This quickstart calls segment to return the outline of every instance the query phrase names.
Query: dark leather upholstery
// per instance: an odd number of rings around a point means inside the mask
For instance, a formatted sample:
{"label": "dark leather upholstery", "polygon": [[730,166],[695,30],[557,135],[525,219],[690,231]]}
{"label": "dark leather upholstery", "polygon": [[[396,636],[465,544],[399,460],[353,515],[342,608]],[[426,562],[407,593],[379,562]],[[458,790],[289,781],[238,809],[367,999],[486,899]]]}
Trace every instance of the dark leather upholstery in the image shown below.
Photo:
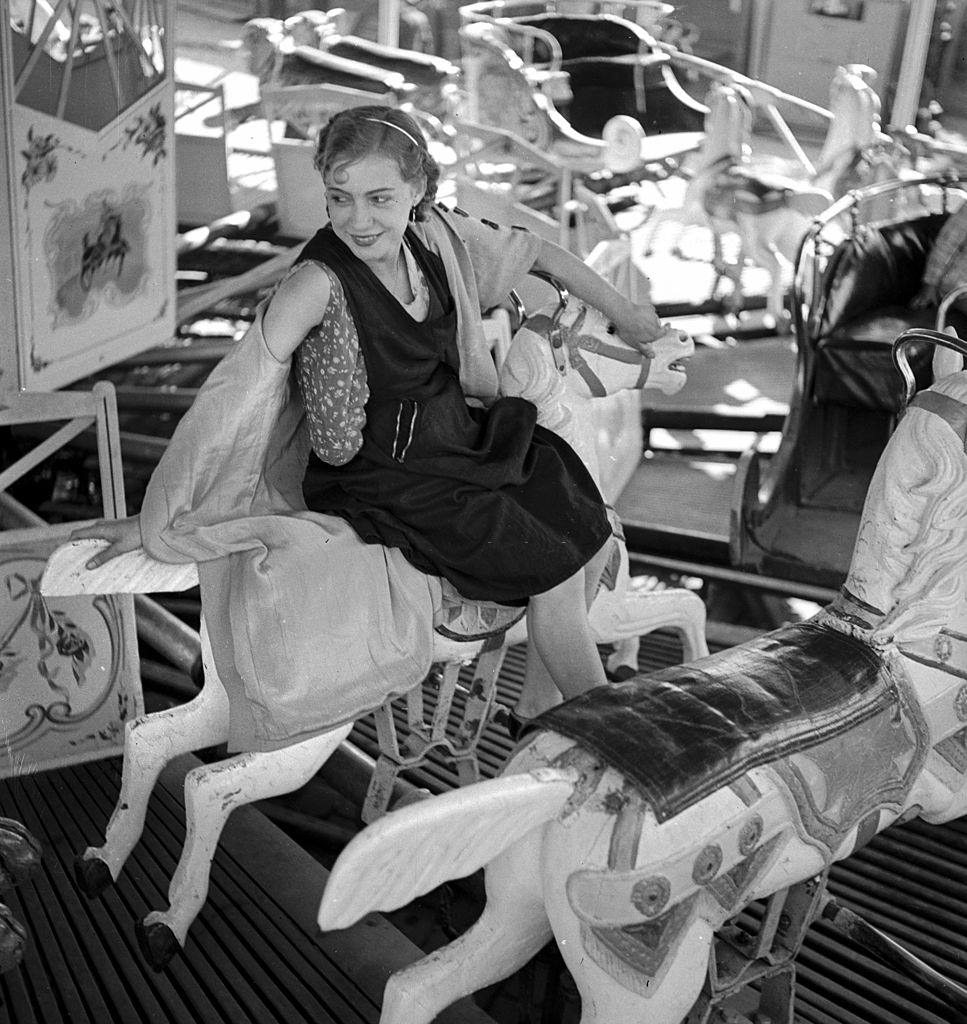
{"label": "dark leather upholstery", "polygon": [[[576,131],[598,138],[610,117],[622,114],[635,117],[648,133],[702,130],[703,119],[700,113],[686,106],[670,92],[662,76],[662,67],[670,62],[668,56],[652,46],[650,36],[632,23],[611,15],[569,15],[541,14],[514,20],[549,32],[561,46],[563,71],[568,72],[573,99],[563,112]],[[534,44],[534,62],[549,62],[551,55],[539,39]],[[636,74],[641,90],[636,92]]]}
{"label": "dark leather upholstery", "polygon": [[[883,228],[862,227],[831,256],[830,283],[813,324],[816,356],[814,387],[815,400],[820,403],[834,403],[896,413],[901,405],[903,392],[899,375],[892,364],[891,345],[898,335],[913,327],[934,327],[937,308],[911,309],[909,304],[919,290],[929,251],[946,217],[937,215]],[[915,345],[909,352],[911,366],[922,387],[930,383],[931,346]],[[959,329],[967,329],[967,318],[954,313],[949,322]]]}
{"label": "dark leather upholstery", "polygon": [[871,647],[828,626],[809,621],[786,626],[744,644],[696,661],[592,690],[541,715],[535,724],[570,737],[634,781],[660,821],[665,821],[753,768],[832,738],[889,707],[894,698],[888,669]]}
{"label": "dark leather upholstery", "polygon": [[[645,34],[639,34],[631,23],[611,15],[569,15],[540,14],[514,19],[519,23],[542,29],[552,35],[559,43],[564,61],[588,57],[614,57],[638,53]],[[550,61],[550,53],[540,55],[539,42],[535,46],[535,61]]]}

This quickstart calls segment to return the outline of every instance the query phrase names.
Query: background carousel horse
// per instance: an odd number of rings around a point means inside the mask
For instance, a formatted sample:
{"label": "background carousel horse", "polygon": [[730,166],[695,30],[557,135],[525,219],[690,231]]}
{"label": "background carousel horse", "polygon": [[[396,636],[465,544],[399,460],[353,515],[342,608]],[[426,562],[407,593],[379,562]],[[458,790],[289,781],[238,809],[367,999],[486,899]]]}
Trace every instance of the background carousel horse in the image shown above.
{"label": "background carousel horse", "polygon": [[[28,878],[38,867],[41,857],[40,847],[31,834],[18,822],[8,818],[0,818],[0,894],[5,892]],[[0,902],[0,973],[10,970],[21,961],[27,940],[26,930],[5,905]]]}
{"label": "background carousel horse", "polygon": [[[143,953],[154,966],[161,968],[185,941],[187,931],[206,899],[210,866],[224,822],[234,807],[295,790],[313,776],[350,732],[352,723],[274,751],[244,753],[189,771],[185,786],[187,833],[184,849],[169,889],[169,909],[148,914],[137,931]],[[686,383],[683,362],[694,351],[691,338],[669,329],[643,353],[622,344],[604,318],[586,309],[573,313],[559,305],[551,312],[542,314],[516,335],[506,361],[516,394],[532,395],[528,368],[558,361],[553,372],[582,403],[587,395],[619,388],[655,388],[674,394]],[[208,627],[202,618],[203,689],[193,701],[175,708],[143,716],[126,726],[121,790],[102,846],[88,849],[78,861],[79,885],[92,896],[115,880],[142,833],[149,796],[162,767],[176,755],[222,743],[228,736],[228,695],[217,674]],[[77,541],[59,548],[50,558],[40,587],[43,594],[133,592],[184,589],[198,580],[194,566],[161,564],[139,551],[115,559],[96,570],[83,568],[100,541]],[[655,628],[672,627],[683,631],[686,655],[707,652],[704,635],[704,606],[695,593],[682,589],[643,594],[627,588],[627,566],[613,558],[611,588],[600,588],[605,610],[592,612],[592,621],[612,633],[600,636],[601,641],[620,640]],[[487,609],[476,605],[455,606],[458,595],[444,593],[444,606],[438,610],[432,660],[452,670],[451,693],[459,667],[483,649],[490,656],[491,692],[506,645],[527,639],[521,609],[506,609],[502,621],[481,637]],[[478,734],[491,710],[492,698],[479,711]],[[521,351],[531,346],[540,350],[537,360],[527,360]],[[506,629],[503,648],[494,638]],[[566,409],[567,396],[554,393]],[[536,390],[546,390],[542,374]],[[619,583],[627,593],[614,590]]]}
{"label": "background carousel horse", "polygon": [[[543,715],[499,778],[401,809],[362,831],[341,854],[330,877],[318,915],[323,930],[344,928],[372,909],[394,909],[447,880],[486,866],[487,903],[481,918],[459,939],[389,979],[381,1024],[425,1024],[452,1001],[510,975],[554,937],[581,993],[583,1024],[679,1024],[703,991],[716,932],[748,904],[818,875],[890,824],[918,815],[933,823],[948,821],[967,812],[965,673],[967,669],[967,372],[956,372],[917,396],[892,437],[872,481],[847,581],[836,601],[814,617],[694,663],[590,692]],[[789,1008],[769,1019],[792,1020]]]}
{"label": "background carousel horse", "polygon": [[[713,262],[719,280],[725,275],[733,281],[730,303],[737,308],[742,302],[741,272],[745,256],[768,271],[771,277],[767,306],[778,325],[786,323],[784,296],[796,251],[810,221],[850,189],[898,174],[899,152],[880,131],[880,101],[870,82],[875,73],[859,64],[838,68],[830,86],[830,119],[824,142],[814,167],[803,154],[795,166],[786,161],[753,154],[751,144],[756,104],[754,86],[713,82],[706,99],[709,110],[705,124],[705,143],[686,190],[681,210],[671,210],[653,222],[652,231],[664,219],[709,225],[712,234]],[[739,258],[732,263],[724,260],[722,236],[737,231],[741,245]]]}

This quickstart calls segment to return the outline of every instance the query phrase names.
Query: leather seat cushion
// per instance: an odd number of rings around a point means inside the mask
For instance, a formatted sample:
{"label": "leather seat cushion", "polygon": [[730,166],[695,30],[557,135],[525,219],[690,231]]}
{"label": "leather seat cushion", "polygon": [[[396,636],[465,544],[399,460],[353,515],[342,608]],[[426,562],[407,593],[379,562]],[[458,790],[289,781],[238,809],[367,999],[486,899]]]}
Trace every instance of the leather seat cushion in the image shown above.
{"label": "leather seat cushion", "polygon": [[823,742],[880,713],[893,702],[893,683],[885,664],[868,645],[829,626],[809,621],[785,626],[746,643],[696,661],[594,689],[539,716],[537,725],[571,738],[634,781],[660,822],[667,820],[755,767]]}
{"label": "leather seat cushion", "polygon": [[839,246],[832,256],[828,273],[829,284],[823,298],[813,336],[825,337],[861,316],[876,312],[886,307],[907,306],[918,291],[930,249],[945,220],[944,216],[936,215],[882,228],[864,226],[857,229],[855,235]]}
{"label": "leather seat cushion", "polygon": [[[900,410],[904,392],[902,380],[892,361],[892,344],[907,329],[918,327],[934,329],[936,318],[936,308],[913,310],[905,307],[885,306],[853,319],[819,341],[816,351],[814,394],[817,402],[828,402],[894,413]],[[916,341],[907,349],[907,356],[919,386],[925,387],[932,383],[931,365],[934,348],[928,341]],[[952,310],[947,321],[963,336],[967,336],[967,315]]]}

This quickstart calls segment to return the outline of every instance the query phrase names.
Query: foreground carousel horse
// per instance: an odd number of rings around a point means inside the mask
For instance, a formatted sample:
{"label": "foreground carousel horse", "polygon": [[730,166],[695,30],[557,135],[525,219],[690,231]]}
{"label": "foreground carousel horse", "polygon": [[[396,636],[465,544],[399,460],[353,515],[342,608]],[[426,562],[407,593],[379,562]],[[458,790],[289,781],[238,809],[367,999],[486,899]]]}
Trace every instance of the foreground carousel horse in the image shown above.
{"label": "foreground carousel horse", "polygon": [[318,916],[322,930],[344,928],[369,911],[395,909],[443,882],[486,866],[487,907],[465,935],[389,979],[380,1024],[425,1024],[452,1001],[510,975],[553,938],[581,993],[583,1024],[680,1024],[704,988],[715,931],[750,903],[817,876],[889,825],[917,816],[937,824],[967,812],[967,450],[967,372],[955,372],[915,398],[889,443],[871,484],[848,578],[838,598],[817,616],[699,661],[590,692],[543,715],[500,777],[391,813],[355,837],[334,866]]}
{"label": "foreground carousel horse", "polygon": [[[590,460],[594,441],[582,442],[583,403],[624,388],[656,388],[673,395],[686,383],[683,363],[695,348],[690,338],[671,329],[655,341],[646,354],[623,344],[601,314],[578,303],[560,304],[529,319],[515,336],[503,363],[503,381],[510,393],[533,399],[541,420],[561,429]],[[183,944],[189,927],[206,900],[210,866],[224,822],[235,807],[295,790],[309,781],[351,731],[351,723],[273,751],[241,753],[221,762],[192,769],[185,782],[187,833],[185,846],[169,890],[169,909],[149,914],[137,930],[146,959],[160,969]],[[176,755],[225,742],[229,731],[229,697],[217,671],[205,621],[201,629],[205,684],[197,697],[185,705],[140,717],[126,726],[122,780],[117,806],[107,827],[104,846],[87,849],[77,866],[79,885],[92,896],[115,880],[142,833],[150,793],[163,766]],[[648,594],[629,587],[623,541],[616,537],[609,581],[602,584],[591,610],[592,625],[601,641],[623,641],[654,628],[678,627],[684,635],[686,651],[705,653],[704,606],[695,593],[682,589]],[[161,564],[140,551],[119,557],[92,571],[83,567],[101,540],[66,544],[50,557],[41,585],[43,595],[183,589],[198,580],[193,566]],[[501,654],[494,627],[480,639],[480,624],[495,625],[478,606],[456,607],[452,599],[436,610],[432,661],[457,666],[482,651]],[[527,639],[521,609],[504,609],[505,646]],[[319,664],[325,665],[325,637],[320,638]],[[320,676],[319,701],[326,701],[325,677]]]}

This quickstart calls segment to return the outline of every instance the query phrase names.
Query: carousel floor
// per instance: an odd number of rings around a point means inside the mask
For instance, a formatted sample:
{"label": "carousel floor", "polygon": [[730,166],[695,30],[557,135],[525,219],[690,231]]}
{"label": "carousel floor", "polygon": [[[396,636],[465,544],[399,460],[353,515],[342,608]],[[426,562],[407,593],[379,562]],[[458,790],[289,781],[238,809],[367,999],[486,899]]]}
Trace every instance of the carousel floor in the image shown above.
{"label": "carousel floor", "polygon": [[[167,768],[151,802],[145,834],[115,887],[97,900],[87,900],[75,887],[72,871],[73,856],[98,839],[116,799],[120,765],[116,759],[23,776],[0,783],[0,814],[21,820],[43,845],[42,870],[6,900],[29,931],[29,945],[21,966],[0,977],[0,1023],[8,1024],[362,1024],[377,1022],[383,985],[389,973],[423,954],[383,917],[372,915],[350,930],[322,935],[313,920],[328,872],[255,809],[243,808],[232,814],[214,861],[210,897],[190,932],[185,952],[158,974],[147,967],[135,945],[134,922],[162,905],[184,833],[182,791],[183,774],[197,761],[183,757]],[[492,1018],[466,1000],[439,1018],[453,1024],[493,1024]]]}

